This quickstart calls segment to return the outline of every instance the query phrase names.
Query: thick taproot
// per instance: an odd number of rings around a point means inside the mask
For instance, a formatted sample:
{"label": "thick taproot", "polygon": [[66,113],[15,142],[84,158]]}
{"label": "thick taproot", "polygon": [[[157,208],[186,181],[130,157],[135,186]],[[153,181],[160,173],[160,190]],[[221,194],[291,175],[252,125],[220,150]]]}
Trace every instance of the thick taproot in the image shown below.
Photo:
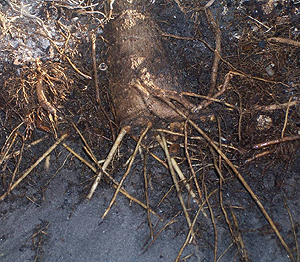
{"label": "thick taproot", "polygon": [[133,125],[138,124],[143,124],[149,120],[153,121],[155,118],[158,123],[160,119],[169,120],[179,119],[180,117],[175,111],[162,101],[161,96],[173,100],[181,109],[186,111],[191,109],[194,106],[180,95],[180,87],[177,81],[178,75],[176,69],[167,54],[160,38],[157,26],[152,20],[150,16],[141,12],[137,9],[128,4],[125,9],[119,11],[119,15],[110,21],[106,36],[109,40],[109,54],[110,90],[117,116],[120,122]]}

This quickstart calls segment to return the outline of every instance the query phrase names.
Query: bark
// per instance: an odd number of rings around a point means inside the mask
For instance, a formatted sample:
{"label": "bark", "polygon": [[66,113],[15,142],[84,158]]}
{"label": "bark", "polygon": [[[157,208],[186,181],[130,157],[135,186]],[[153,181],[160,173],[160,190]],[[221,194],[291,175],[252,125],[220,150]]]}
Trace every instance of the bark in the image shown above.
{"label": "bark", "polygon": [[182,110],[187,113],[192,109],[194,105],[180,95],[180,87],[177,80],[178,75],[176,69],[167,54],[160,38],[157,25],[152,20],[150,15],[141,11],[142,7],[136,3],[130,4],[126,0],[122,1],[118,0],[113,10],[119,10],[117,16],[109,22],[107,38],[110,46],[109,55],[110,89],[117,116],[121,124],[139,125],[144,124],[148,120],[158,123],[163,119],[168,121],[181,119],[177,113],[161,100],[161,97],[167,98],[173,101]]}

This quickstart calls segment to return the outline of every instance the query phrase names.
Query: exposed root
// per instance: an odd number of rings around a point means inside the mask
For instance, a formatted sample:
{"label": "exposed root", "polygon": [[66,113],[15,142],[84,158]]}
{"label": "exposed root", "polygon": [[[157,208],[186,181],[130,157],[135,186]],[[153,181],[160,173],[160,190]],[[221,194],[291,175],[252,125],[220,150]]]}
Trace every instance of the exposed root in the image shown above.
{"label": "exposed root", "polygon": [[245,159],[245,164],[260,158],[267,155],[272,153],[273,152],[275,151],[273,150],[266,150],[268,151],[264,151],[260,153],[255,155],[252,157],[246,160]]}
{"label": "exposed root", "polygon": [[99,183],[101,179],[103,173],[112,160],[118,148],[127,132],[129,131],[130,127],[128,126],[122,128],[116,140],[107,157],[101,169],[101,167],[100,166],[100,171],[95,180],[89,193],[87,197],[87,199],[91,199],[91,198]]}
{"label": "exposed root", "polygon": [[16,182],[13,183],[7,192],[3,194],[0,198],[0,201],[2,201],[5,197],[9,195],[11,191],[21,183],[23,179],[24,179],[30,174],[33,169],[37,166],[53,151],[68,135],[66,134],[64,134],[38,159],[34,164],[27,169],[25,173],[18,178]]}
{"label": "exposed root", "polygon": [[154,233],[152,224],[150,214],[150,208],[148,196],[148,186],[147,169],[147,153],[144,153],[144,165],[143,172],[144,178],[145,196],[146,203],[147,209],[147,218],[150,231],[150,236],[152,240],[154,237]]}
{"label": "exposed root", "polygon": [[92,44],[92,51],[93,67],[94,77],[94,81],[96,96],[96,101],[99,103],[97,104],[101,104],[100,95],[100,93],[98,81],[97,67],[96,54],[96,37],[95,33],[91,33],[90,36],[90,37]]}
{"label": "exposed root", "polygon": [[[180,260],[180,258],[183,251],[190,241],[191,237],[192,237],[192,233],[194,229],[195,224],[200,213],[201,212],[203,211],[204,205],[205,205],[207,200],[204,200],[202,204],[200,205],[198,210],[195,216],[191,225],[191,227],[189,227],[189,231],[187,235],[186,239],[181,248],[175,260],[175,262],[181,261]],[[212,192],[211,192],[209,196],[206,198],[209,199],[215,192],[216,194],[216,190]]]}
{"label": "exposed root", "polygon": [[291,45],[298,47],[300,47],[300,42],[298,41],[297,41],[290,39],[278,37],[270,37],[272,38],[268,38],[267,40],[273,42],[286,44]]}
{"label": "exposed root", "polygon": [[[217,101],[217,98],[225,92],[229,85],[229,83],[232,77],[233,77],[232,72],[228,72],[230,73],[226,74],[223,85],[221,87],[219,92],[217,92],[211,99],[210,95],[208,95],[209,101],[205,101],[205,102],[200,104],[199,106],[192,110],[195,112],[196,111],[202,110],[201,109],[205,108],[214,101]],[[190,94],[191,96],[193,95],[191,94]]]}
{"label": "exposed root", "polygon": [[207,188],[205,184],[204,185],[204,190],[206,202],[207,205],[209,210],[210,216],[214,231],[214,262],[218,261],[217,260],[218,242],[218,232],[216,224],[214,215],[213,210],[209,202],[207,191]]}
{"label": "exposed root", "polygon": [[254,109],[258,111],[268,111],[279,110],[284,109],[288,107],[295,106],[299,105],[300,101],[300,99],[296,99],[294,100],[286,103],[280,104],[275,104],[264,106],[255,106]]}
{"label": "exposed root", "polygon": [[153,244],[156,240],[159,235],[169,226],[179,221],[175,220],[177,219],[173,219],[171,220],[164,224],[164,225],[153,237],[153,238],[149,244],[144,248],[143,253],[145,253]]}
{"label": "exposed root", "polygon": [[153,123],[149,122],[147,128],[145,128],[145,129],[141,135],[135,149],[133,153],[129,164],[126,171],[121,180],[113,196],[109,205],[106,210],[102,216],[102,219],[104,219],[106,215],[107,215],[115,201],[118,194],[124,182],[130,171],[134,160],[136,155],[137,154],[141,143],[143,139],[146,135],[149,129],[151,128],[152,124]]}
{"label": "exposed root", "polygon": [[[18,69],[20,75],[12,77],[3,76],[3,89],[6,93],[0,94],[0,122],[3,141],[0,156],[1,173],[0,182],[4,184],[1,201],[23,182],[40,162],[49,158],[49,154],[60,142],[70,153],[46,185],[68,161],[71,154],[94,173],[86,180],[92,184],[86,199],[91,199],[100,182],[105,178],[116,190],[102,218],[106,216],[114,204],[119,193],[146,210],[150,234],[144,252],[148,250],[166,228],[183,219],[189,229],[175,261],[183,261],[183,250],[192,242],[197,244],[208,221],[209,238],[208,244],[216,262],[222,258],[233,246],[241,260],[250,262],[251,256],[245,245],[238,215],[233,206],[227,203],[226,186],[238,179],[254,201],[270,225],[272,234],[275,233],[292,261],[300,258],[297,236],[297,227],[288,208],[287,212],[290,218],[294,243],[288,246],[279,231],[280,227],[271,219],[262,203],[239,171],[237,165],[244,163],[248,164],[255,160],[270,159],[278,151],[290,150],[293,155],[300,136],[298,132],[299,120],[298,78],[293,76],[293,71],[297,66],[298,41],[283,37],[268,37],[276,31],[272,25],[262,23],[259,19],[248,16],[262,34],[247,27],[237,42],[237,54],[228,55],[227,47],[222,45],[220,27],[209,9],[215,0],[207,1],[205,8],[207,19],[216,46],[196,37],[201,30],[193,32],[194,37],[187,37],[159,32],[159,36],[167,37],[174,41],[199,46],[199,41],[203,42],[208,50],[214,53],[211,71],[209,66],[207,81],[199,77],[199,90],[188,92],[179,88],[162,74],[168,66],[167,55],[159,57],[164,48],[159,48],[154,60],[150,58],[142,47],[140,53],[136,53],[137,48],[132,48],[128,62],[123,64],[123,56],[119,55],[117,47],[103,37],[98,28],[110,20],[114,22],[118,17],[114,12],[117,1],[109,0],[107,13],[95,9],[99,3],[84,6],[78,1],[67,2],[55,1],[46,2],[54,7],[66,9],[71,13],[88,15],[98,23],[94,28],[87,43],[73,40],[82,28],[74,27],[77,32],[73,35],[70,24],[64,25],[63,19],[56,21],[61,34],[55,38],[48,31],[42,19],[27,12],[22,14],[40,27],[36,34],[50,41],[49,52],[54,54],[47,63],[53,70],[43,70],[39,64],[35,67],[31,60]],[[127,162],[127,168],[120,182],[107,172],[121,144],[125,135],[129,133],[130,126],[123,127],[105,160],[99,161],[95,151],[107,141],[113,142],[118,125],[111,119],[124,120],[122,114],[129,117],[129,125],[139,125],[135,118],[139,116],[140,108],[129,107],[135,97],[140,97],[139,104],[143,110],[142,120],[154,120],[159,128],[150,130],[159,135],[160,147],[151,135],[145,139],[150,124],[137,139],[132,133],[131,138],[137,142],[134,152]],[[71,134],[74,128],[83,141],[85,153],[92,162],[81,156],[63,141],[67,135],[62,136],[55,144],[24,173],[19,174],[26,150],[46,138],[25,144],[30,132],[23,136],[24,126],[31,131],[35,128],[46,132],[65,133],[65,126]],[[96,49],[96,37],[101,37],[111,49],[115,48],[115,59],[121,63],[120,69],[115,61],[109,65],[110,73],[115,72],[112,82],[117,79],[114,92],[99,87],[108,86],[102,71],[97,73],[97,59],[107,59],[104,46]],[[125,189],[127,178],[133,168],[138,151],[142,152],[145,200],[141,201]],[[255,124],[256,115],[264,110],[272,119],[274,113],[278,123],[261,131]],[[143,39],[152,53],[151,45],[157,36],[152,27],[145,23],[145,34],[130,34],[132,39]],[[0,12],[0,24],[4,34],[13,36],[16,24]],[[218,237],[221,231],[218,225],[223,220],[231,237],[228,248],[224,250]],[[160,216],[156,209],[162,209],[168,201],[180,208],[169,219],[168,214]],[[202,70],[201,63],[189,55],[184,62],[188,68],[195,68],[194,77]],[[64,104],[60,105],[56,102],[61,90],[53,81],[66,87],[70,83],[70,95],[61,95]],[[59,111],[65,116],[45,126],[43,122],[44,110],[56,120]],[[186,120],[179,131],[164,127],[172,120],[177,121]],[[149,162],[161,165],[164,175],[150,173]],[[216,109],[218,116],[213,115],[210,119],[216,122],[203,121],[201,113]],[[23,12],[22,8],[11,1],[5,0],[18,17]],[[190,11],[181,0],[175,0],[180,10],[188,16]],[[274,75],[268,75],[264,68],[270,63],[274,64]],[[159,71],[152,70],[153,61],[164,64]],[[109,96],[116,95],[120,102],[120,108],[113,106],[114,102]],[[91,111],[84,105],[87,93],[92,94],[89,105]],[[81,69],[77,66],[85,54],[89,55]],[[136,12],[126,13],[147,20],[145,15]],[[65,73],[57,74],[56,66],[62,64]],[[34,197],[25,195],[31,203],[38,204]],[[39,242],[39,235],[43,232],[39,231],[31,237]],[[153,206],[152,194],[160,194]],[[90,47],[82,53],[79,44]],[[124,89],[128,87],[128,94],[116,94]],[[55,100],[47,96],[48,86]],[[126,23],[120,23],[118,30],[124,29]],[[129,40],[126,34],[117,40]],[[78,119],[76,125],[66,119]],[[69,110],[68,106],[74,103],[75,110]],[[255,64],[248,67],[248,63],[252,58]],[[185,46],[178,44],[176,48],[184,50]],[[16,127],[15,123],[15,119],[23,121]],[[210,177],[206,173],[216,175],[218,180]],[[160,229],[162,218],[168,217]],[[153,191],[157,184],[162,187],[157,191]],[[191,1],[191,5],[197,5],[200,1]],[[210,91],[203,93],[202,86]],[[171,178],[166,174],[166,170],[171,172]],[[265,44],[268,48],[264,49],[260,44]],[[255,33],[255,38],[247,37]],[[85,40],[89,34],[84,32]],[[121,74],[122,67],[127,69]],[[131,73],[130,79],[124,79]],[[179,213],[185,213],[182,219]],[[92,124],[91,117],[96,119]],[[167,90],[163,89],[170,83]],[[37,98],[40,106],[36,105]],[[152,225],[157,220],[156,226]]]}
{"label": "exposed root", "polygon": [[213,28],[213,30],[215,34],[215,48],[214,52],[215,54],[212,68],[211,77],[211,85],[210,89],[208,93],[208,96],[211,97],[214,92],[215,87],[216,85],[218,73],[218,69],[220,60],[221,52],[221,31],[218,25],[213,16],[212,12],[207,8],[205,8],[205,11],[208,22]]}
{"label": "exposed root", "polygon": [[240,255],[243,260],[243,261],[248,262],[249,260],[248,255],[246,250],[245,245],[243,241],[242,235],[239,228],[238,224],[238,220],[237,220],[236,216],[233,211],[233,210],[232,206],[230,209],[232,218],[233,218],[233,225],[234,231],[231,233],[235,233],[232,236],[236,245],[237,245]]}
{"label": "exposed root", "polygon": [[[242,184],[246,189],[253,199],[272,228],[279,239],[282,245],[285,249],[288,254],[290,259],[295,262],[295,260],[292,253],[290,249],[284,240],[282,236],[277,228],[275,224],[265,209],[263,205],[256,195],[249,186],[248,184],[240,173],[234,165],[227,157],[216,145],[209,137],[196,123],[191,120],[187,120],[189,124],[197,130],[214,149],[222,158],[231,169],[237,177]],[[164,101],[171,107],[175,110],[183,117],[186,119],[189,119],[180,111],[169,101],[163,98],[160,98]]]}
{"label": "exposed root", "polygon": [[258,149],[268,146],[277,144],[282,143],[289,141],[299,140],[300,139],[300,135],[293,135],[295,136],[284,137],[280,139],[277,139],[269,141],[254,145],[253,148],[254,149]]}
{"label": "exposed root", "polygon": [[43,87],[43,78],[41,75],[39,78],[36,86],[37,96],[40,104],[43,108],[54,116],[54,120],[55,119],[57,118],[56,109],[47,99],[47,97],[45,95]]}
{"label": "exposed root", "polygon": [[[63,143],[63,146],[72,154],[83,163],[88,167],[95,173],[98,175],[99,173],[95,167],[89,162],[78,154],[71,148],[67,145],[68,144]],[[146,205],[137,199],[132,196],[122,187],[121,186],[120,193],[121,193],[131,201],[135,202],[146,210],[148,210]],[[105,171],[103,171],[103,172],[108,179],[113,182],[113,186],[117,189],[119,187],[119,183],[108,173]],[[149,207],[149,211],[162,221],[163,219],[155,212],[150,208]]]}
{"label": "exposed root", "polygon": [[[164,135],[160,136],[162,137],[157,137],[166,155],[169,168],[174,184],[176,189],[179,200],[181,205],[188,224],[189,228],[191,228],[191,222],[189,212],[188,214],[186,206],[182,197],[181,191],[179,186],[177,177],[176,176],[172,162],[168,148],[166,142]],[[191,239],[189,240],[190,242],[193,240],[194,236],[194,232],[192,229],[191,235]]]}
{"label": "exposed root", "polygon": [[286,199],[284,199],[284,203],[286,208],[291,222],[293,235],[294,237],[296,253],[296,261],[299,261],[300,257],[300,254],[298,240],[297,233],[295,229],[295,222],[292,215],[290,210],[286,201]]}
{"label": "exposed root", "polygon": [[23,122],[21,122],[18,126],[14,128],[14,129],[10,134],[6,140],[4,145],[1,150],[0,159],[0,166],[6,158],[8,158],[9,151],[10,151],[13,145],[18,134],[17,132],[20,127],[25,123]]}

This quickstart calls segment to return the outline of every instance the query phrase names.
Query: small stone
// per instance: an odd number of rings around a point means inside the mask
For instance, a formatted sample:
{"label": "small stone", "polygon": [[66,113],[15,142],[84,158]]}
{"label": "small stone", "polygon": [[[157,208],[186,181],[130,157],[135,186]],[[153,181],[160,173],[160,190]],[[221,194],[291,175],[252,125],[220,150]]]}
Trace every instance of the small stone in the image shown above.
{"label": "small stone", "polygon": [[271,128],[272,124],[272,118],[270,116],[264,115],[259,115],[257,118],[257,129],[262,131],[263,130],[267,130]]}
{"label": "small stone", "polygon": [[273,64],[269,64],[271,65],[268,65],[265,69],[269,76],[274,76],[275,72],[273,69],[275,65]]}
{"label": "small stone", "polygon": [[258,43],[258,47],[259,47],[263,49],[266,47],[266,42],[263,40]]}

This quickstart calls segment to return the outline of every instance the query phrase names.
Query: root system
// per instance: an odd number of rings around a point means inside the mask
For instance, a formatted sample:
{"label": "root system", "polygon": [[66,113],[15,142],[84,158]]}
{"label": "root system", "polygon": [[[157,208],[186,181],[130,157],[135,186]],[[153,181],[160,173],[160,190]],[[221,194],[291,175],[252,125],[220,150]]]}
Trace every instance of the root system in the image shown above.
{"label": "root system", "polygon": [[[236,0],[226,4],[212,1],[97,1],[41,1],[37,4],[29,0],[30,10],[14,1],[5,0],[0,11],[1,86],[0,101],[0,167],[0,201],[12,202],[21,197],[37,204],[44,201],[44,192],[59,171],[74,161],[87,171],[79,179],[78,189],[83,199],[91,199],[96,191],[106,184],[112,186],[111,199],[101,221],[106,220],[121,194],[144,209],[149,229],[149,237],[144,246],[144,252],[150,249],[161,233],[168,228],[185,232],[186,240],[176,254],[176,261],[188,260],[192,256],[182,257],[187,245],[195,245],[214,261],[236,261],[235,256],[242,261],[253,261],[250,237],[273,235],[278,239],[278,247],[290,261],[299,261],[297,214],[295,219],[289,207],[296,213],[297,207],[287,204],[297,202],[297,194],[287,197],[298,185],[286,181],[298,180],[287,173],[299,165],[299,84],[299,3],[275,6],[261,1],[249,1],[249,6]],[[50,156],[58,161],[65,150],[71,154],[60,165],[51,167]],[[280,209],[290,227],[283,228],[277,220],[275,211]],[[131,176],[135,171],[140,175],[134,191],[130,185]],[[41,188],[33,198],[28,193],[32,186]],[[271,200],[279,196],[282,200],[275,209]],[[251,214],[259,222],[260,228],[246,217]],[[225,235],[230,239],[227,249],[222,241]],[[42,170],[52,170],[43,177],[38,174]],[[41,255],[42,239],[38,246],[37,257]],[[45,229],[52,226],[46,223]]]}

